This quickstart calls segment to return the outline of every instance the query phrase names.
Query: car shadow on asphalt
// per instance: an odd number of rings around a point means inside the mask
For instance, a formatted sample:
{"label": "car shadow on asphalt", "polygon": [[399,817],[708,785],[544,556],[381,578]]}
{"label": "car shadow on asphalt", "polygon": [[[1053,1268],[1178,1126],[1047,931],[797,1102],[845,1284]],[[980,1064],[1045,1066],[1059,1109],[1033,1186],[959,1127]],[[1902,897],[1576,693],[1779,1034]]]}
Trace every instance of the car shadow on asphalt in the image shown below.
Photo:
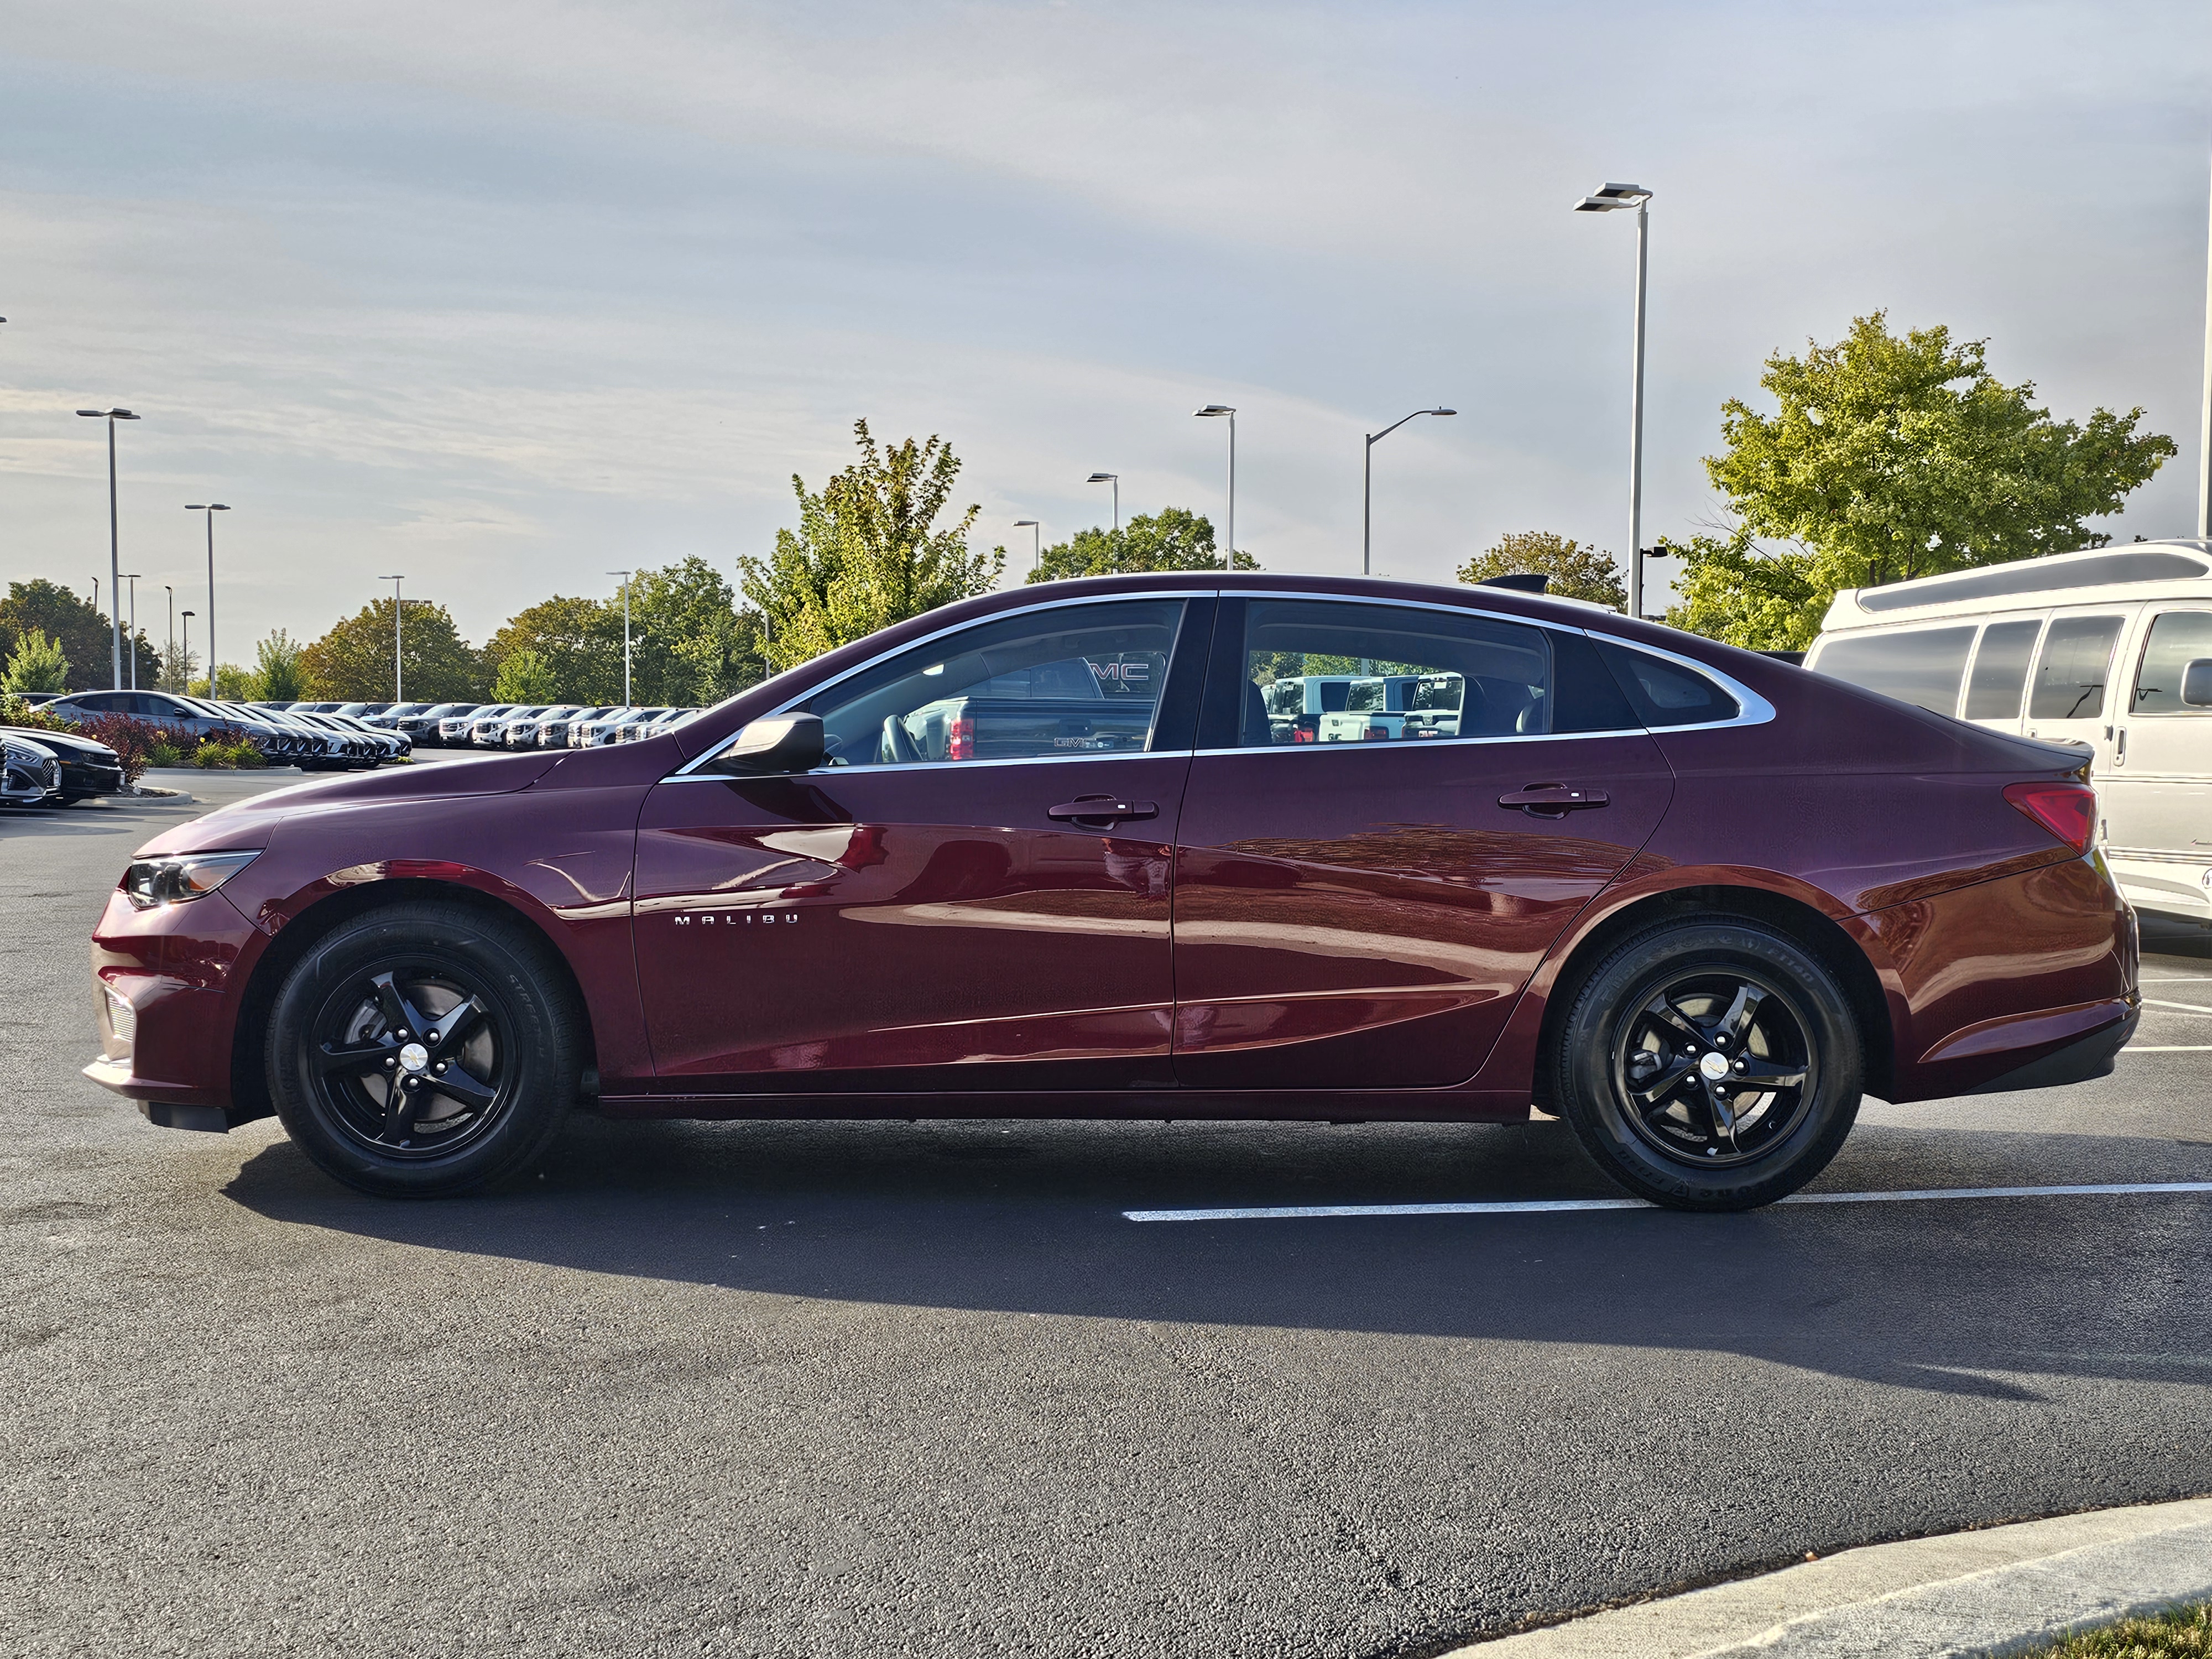
{"label": "car shadow on asphalt", "polygon": [[[1728,1216],[1641,1210],[1501,1216],[1133,1224],[1124,1209],[1617,1195],[1562,1125],[1492,1126],[1034,1122],[618,1124],[580,1116],[538,1174],[506,1189],[443,1203],[378,1200],[337,1188],[285,1141],[250,1158],[228,1190],[235,1201],[273,1219],[425,1248],[694,1285],[851,1302],[1105,1319],[1728,1352],[1913,1389],[2034,1401],[2043,1375],[2212,1383],[2212,1267],[2202,1246],[2212,1196],[2022,1200],[1792,1206]],[[1832,1190],[2212,1178],[2212,1146],[2142,1138],[2002,1133],[1863,1125],[1818,1187]]]}

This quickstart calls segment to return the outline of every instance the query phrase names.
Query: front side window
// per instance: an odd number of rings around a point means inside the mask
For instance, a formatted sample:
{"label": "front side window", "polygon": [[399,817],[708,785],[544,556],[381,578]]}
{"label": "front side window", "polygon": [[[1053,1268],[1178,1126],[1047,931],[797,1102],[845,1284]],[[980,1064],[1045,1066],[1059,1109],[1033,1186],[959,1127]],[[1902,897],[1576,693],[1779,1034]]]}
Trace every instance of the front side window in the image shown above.
{"label": "front side window", "polygon": [[2031,696],[2029,718],[2041,720],[2092,719],[2102,714],[2110,664],[2123,619],[2118,617],[2072,617],[2052,620],[2046,634]]}
{"label": "front side window", "polygon": [[1948,716],[1958,710],[1960,684],[1977,630],[1967,626],[1857,635],[1832,636],[1824,645],[1814,664],[1819,672]]}
{"label": "front side window", "polygon": [[823,718],[829,765],[854,767],[1034,759],[1146,752],[1155,741],[1160,700],[1184,606],[1182,600],[1122,600],[1054,607],[993,619],[878,663],[798,706]]}
{"label": "front side window", "polygon": [[1990,624],[1984,631],[1968,683],[1964,714],[1967,720],[2015,720],[2019,716],[2036,640],[2042,625],[2039,618]]}
{"label": "front side window", "polygon": [[2212,657],[2212,611],[2168,611],[2157,616],[2152,624],[2134,684],[2130,711],[2138,714],[2207,714],[2212,711],[2182,702],[2183,677],[2189,662]]}
{"label": "front side window", "polygon": [[1253,599],[1246,610],[1236,745],[1245,748],[1511,737],[1634,728],[1640,724],[1583,636],[1462,612],[1323,600]]}

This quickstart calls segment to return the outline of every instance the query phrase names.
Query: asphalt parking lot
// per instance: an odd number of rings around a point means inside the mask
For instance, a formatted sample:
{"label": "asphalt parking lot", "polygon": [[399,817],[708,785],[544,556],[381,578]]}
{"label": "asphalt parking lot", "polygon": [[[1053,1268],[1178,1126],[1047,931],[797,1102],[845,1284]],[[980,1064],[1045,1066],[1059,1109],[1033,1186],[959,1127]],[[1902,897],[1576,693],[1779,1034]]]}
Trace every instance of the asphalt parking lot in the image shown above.
{"label": "asphalt parking lot", "polygon": [[[380,1203],[333,1186],[265,1121],[222,1138],[157,1130],[76,1073],[93,1051],[83,941],[132,848],[198,807],[120,800],[0,817],[0,1079],[7,1291],[0,1322],[0,1650],[22,1654],[1419,1655],[1530,1620],[1875,1540],[2212,1490],[2212,1195],[2177,1194],[1803,1206],[1723,1218],[1648,1211],[1143,1224],[1127,1209],[1610,1196],[1563,1127],[885,1124],[620,1125],[577,1119],[541,1178],[463,1202]],[[2146,994],[2158,1000],[2115,1076],[2074,1089],[1898,1108],[1870,1103],[1821,1191],[2212,1180],[2212,935],[2147,925]],[[207,804],[295,777],[196,777]]]}

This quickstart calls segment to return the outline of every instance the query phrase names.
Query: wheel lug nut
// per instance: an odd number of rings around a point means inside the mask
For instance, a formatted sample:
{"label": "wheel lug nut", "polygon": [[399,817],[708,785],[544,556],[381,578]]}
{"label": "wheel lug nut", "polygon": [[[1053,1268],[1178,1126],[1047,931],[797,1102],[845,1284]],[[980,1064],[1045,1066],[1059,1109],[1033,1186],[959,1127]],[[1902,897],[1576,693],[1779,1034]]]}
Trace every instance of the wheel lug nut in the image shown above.
{"label": "wheel lug nut", "polygon": [[392,1057],[386,1056],[382,1063],[387,1067],[394,1066],[397,1061]]}
{"label": "wheel lug nut", "polygon": [[427,1041],[434,1043],[440,1040],[440,1033],[434,1030],[427,1034]]}

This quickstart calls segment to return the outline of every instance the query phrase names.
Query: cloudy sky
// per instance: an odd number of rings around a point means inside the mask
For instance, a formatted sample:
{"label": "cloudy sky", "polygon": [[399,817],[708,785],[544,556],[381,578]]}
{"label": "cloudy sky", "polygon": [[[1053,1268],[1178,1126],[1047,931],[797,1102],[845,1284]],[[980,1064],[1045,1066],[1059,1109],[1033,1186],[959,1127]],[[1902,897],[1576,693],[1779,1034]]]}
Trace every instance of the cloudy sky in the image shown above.
{"label": "cloudy sky", "polygon": [[201,609],[199,500],[233,503],[217,533],[224,658],[276,625],[314,635],[399,571],[477,638],[546,593],[609,592],[608,569],[702,553],[726,568],[792,521],[791,473],[817,482],[848,459],[850,422],[953,441],[987,537],[1027,557],[1026,516],[1056,540],[1111,511],[1093,470],[1119,471],[1124,515],[1176,504],[1219,514],[1225,433],[1189,412],[1209,400],[1240,407],[1239,541],[1272,569],[1358,568],[1362,433],[1441,400],[1461,416],[1413,422],[1375,452],[1377,568],[1436,580],[1504,531],[1540,527],[1623,547],[1632,224],[1568,210],[1601,179],[1654,189],[1646,535],[1691,532],[1717,510],[1702,475],[1724,396],[1753,393],[1762,358],[1885,307],[1897,325],[1948,323],[2065,416],[2138,404],[2185,452],[2109,530],[2186,534],[2193,509],[2212,126],[2212,6],[2178,3],[1334,4],[737,4],[115,0],[0,5],[0,579],[46,575],[85,591],[107,568],[102,428],[71,410],[122,403],[145,416],[121,435],[123,560],[158,637],[165,581]]}

